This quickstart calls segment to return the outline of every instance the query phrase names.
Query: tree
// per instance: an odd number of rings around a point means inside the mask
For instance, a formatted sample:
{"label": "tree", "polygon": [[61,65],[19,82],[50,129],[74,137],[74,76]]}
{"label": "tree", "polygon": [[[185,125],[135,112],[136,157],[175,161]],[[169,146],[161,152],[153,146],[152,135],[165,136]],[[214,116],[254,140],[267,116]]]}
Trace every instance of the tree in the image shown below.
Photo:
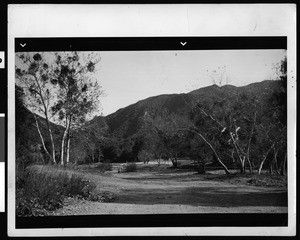
{"label": "tree", "polygon": [[[201,132],[201,130],[194,121],[186,116],[178,115],[180,114],[170,113],[166,111],[158,115],[158,114],[151,115],[150,113],[144,115],[144,121],[147,126],[151,126],[152,131],[153,131],[159,136],[158,139],[163,140],[158,144],[164,151],[168,153],[171,159],[174,166],[177,167],[177,159],[178,151],[180,148],[178,145],[180,137],[182,137],[183,132],[191,132],[204,141],[214,154],[215,158],[223,168],[226,174],[230,174],[230,173],[226,166],[222,161],[219,156],[217,152],[206,136]],[[176,144],[173,143],[176,142]]]}
{"label": "tree", "polygon": [[273,158],[269,165],[269,170],[271,174],[275,167],[275,169],[278,174],[284,175],[287,158],[287,60],[286,55],[280,62],[274,66],[275,80],[280,80],[280,81],[275,90],[267,100],[267,107],[264,108],[264,114],[260,121],[260,127],[265,135],[260,137],[264,139],[260,140],[263,141],[264,140],[266,146],[264,156],[260,164],[259,169],[259,173],[261,173],[263,166],[267,159],[268,155],[273,152]]}
{"label": "tree", "polygon": [[211,151],[209,147],[202,141],[198,141],[200,140],[195,137],[191,139],[190,146],[191,147],[190,151],[190,155],[191,159],[193,159],[196,164],[196,168],[198,172],[199,173],[203,174],[206,173],[206,165],[211,164],[214,162],[214,156]]}
{"label": "tree", "polygon": [[[47,63],[43,57],[43,54],[38,53],[34,54],[24,53],[19,53],[15,55],[17,59],[16,72],[16,76],[17,80],[16,84],[22,88],[24,92],[23,102],[26,107],[31,110],[35,119],[37,131],[39,132],[40,139],[44,150],[53,163],[55,163],[55,147],[51,128],[50,123],[50,117],[51,107],[53,106],[54,98],[52,94],[55,90],[54,86],[50,80],[53,75],[53,70]],[[52,154],[51,155],[46,147],[44,137],[41,132],[40,129],[37,115],[40,115],[44,117],[46,121],[47,129],[51,144],[52,149],[51,150]]]}
{"label": "tree", "polygon": [[213,139],[209,140],[208,136],[205,135],[201,125],[198,121],[192,118],[188,118],[180,116],[174,116],[173,121],[174,123],[177,127],[179,131],[188,131],[195,134],[198,137],[209,147],[213,154],[216,160],[221,166],[225,172],[226,174],[230,174],[230,173],[227,167],[223,162],[212,142],[214,142]]}
{"label": "tree", "polygon": [[104,138],[101,142],[101,145],[100,145],[104,160],[109,160],[114,162],[118,162],[120,157],[122,153],[119,143],[119,139],[118,139],[114,137],[106,137],[108,138]]}
{"label": "tree", "polygon": [[145,113],[143,117],[143,125],[144,139],[143,156],[149,156],[145,159],[149,159],[154,156],[160,165],[161,159],[171,159],[173,166],[177,168],[177,157],[180,150],[180,138],[177,136],[180,135],[177,128],[174,124],[169,118],[170,114],[169,112],[165,110],[158,113],[155,110],[153,111],[150,110]]}
{"label": "tree", "polygon": [[103,92],[97,80],[94,79],[92,74],[96,72],[96,65],[100,60],[97,55],[89,54],[85,56],[75,52],[66,52],[62,53],[55,53],[54,71],[56,75],[52,80],[53,84],[58,85],[58,92],[56,102],[52,109],[54,114],[58,113],[58,120],[60,123],[65,125],[65,129],[61,143],[61,148],[60,161],[62,165],[69,161],[68,158],[65,158],[65,152],[67,156],[69,156],[70,136],[71,132],[83,126],[88,116],[91,117],[91,115],[99,106],[99,97]]}
{"label": "tree", "polygon": [[153,153],[143,149],[138,153],[138,160],[144,162],[144,164],[148,164],[150,160],[152,160],[154,157]]}
{"label": "tree", "polygon": [[225,86],[223,85],[229,84],[229,83],[231,80],[227,72],[227,68],[225,64],[224,66],[219,66],[218,68],[211,71],[206,70],[208,74],[214,84],[219,86],[220,87]]}
{"label": "tree", "polygon": [[[251,157],[251,151],[252,143],[254,143],[257,130],[257,123],[256,121],[258,113],[260,110],[260,105],[258,99],[249,92],[243,92],[237,96],[235,100],[232,100],[232,104],[231,109],[228,116],[231,124],[227,125],[228,129],[227,133],[229,133],[231,142],[233,146],[237,156],[240,161],[241,169],[241,173],[246,173],[246,163],[248,163],[250,172],[253,173],[253,165]],[[227,129],[223,131],[226,132]]]}
{"label": "tree", "polygon": [[[277,97],[273,98],[279,94],[276,91],[269,99],[268,107],[264,107],[264,115],[260,118],[259,122],[259,126],[262,132],[259,136],[260,145],[265,146],[263,152],[263,157],[260,163],[258,170],[260,174],[268,156],[273,152],[273,160],[269,164],[269,168],[271,174],[274,168],[279,175],[279,173],[283,174],[286,161],[286,157],[282,156],[286,156],[287,146],[287,131],[286,118],[282,112],[283,108],[278,103]],[[283,152],[282,154],[278,154],[279,152]],[[281,155],[281,159],[277,158]],[[280,165],[281,170],[278,169]]]}
{"label": "tree", "polygon": [[[103,93],[98,81],[92,77],[96,70],[96,66],[100,59],[97,54],[89,53],[67,52],[53,53],[19,54],[17,55],[19,62],[20,68],[16,67],[16,74],[19,81],[18,82],[25,90],[25,102],[27,106],[33,113],[35,117],[38,114],[45,117],[52,146],[52,156],[48,154],[55,163],[55,150],[50,123],[50,118],[54,122],[64,126],[65,128],[61,141],[60,162],[64,165],[69,159],[70,143],[72,132],[83,126],[85,122],[99,107],[99,98]],[[36,127],[39,132],[39,125],[36,117]],[[40,134],[41,141],[44,142],[42,134]],[[46,152],[47,148],[43,145]]]}
{"label": "tree", "polygon": [[[73,146],[76,150],[74,155],[73,153],[74,160],[77,157],[76,163],[81,162],[86,162],[89,158],[89,162],[95,163],[96,159],[99,163],[101,156],[102,158],[102,153],[100,145],[104,141],[108,128],[105,122],[91,120],[88,124],[86,124],[80,128],[74,130],[70,136],[71,139],[73,139]],[[70,141],[67,142],[70,143]]]}
{"label": "tree", "polygon": [[191,115],[194,120],[194,125],[197,127],[205,127],[210,133],[212,141],[216,144],[215,151],[218,152],[220,156],[222,152],[231,157],[234,163],[235,156],[238,159],[241,173],[246,173],[246,164],[248,164],[250,172],[253,172],[253,165],[251,157],[251,148],[255,140],[255,136],[257,132],[257,124],[256,120],[257,116],[261,110],[261,106],[258,97],[246,91],[240,93],[236,91],[235,87],[226,85],[229,81],[229,78],[226,73],[226,67],[219,68],[211,73],[211,77],[215,85],[215,95],[210,98],[209,101],[204,101],[200,95],[194,94],[190,94]]}

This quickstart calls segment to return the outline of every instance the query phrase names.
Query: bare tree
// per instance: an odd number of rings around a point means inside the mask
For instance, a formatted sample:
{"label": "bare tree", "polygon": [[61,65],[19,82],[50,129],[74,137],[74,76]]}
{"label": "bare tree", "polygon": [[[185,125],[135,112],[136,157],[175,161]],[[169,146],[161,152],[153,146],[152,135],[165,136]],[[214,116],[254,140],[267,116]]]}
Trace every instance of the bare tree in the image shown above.
{"label": "bare tree", "polygon": [[219,66],[218,68],[211,71],[209,71],[207,70],[209,76],[214,84],[218,85],[220,87],[225,86],[223,85],[229,84],[231,80],[227,72],[227,68],[225,64],[224,66]]}

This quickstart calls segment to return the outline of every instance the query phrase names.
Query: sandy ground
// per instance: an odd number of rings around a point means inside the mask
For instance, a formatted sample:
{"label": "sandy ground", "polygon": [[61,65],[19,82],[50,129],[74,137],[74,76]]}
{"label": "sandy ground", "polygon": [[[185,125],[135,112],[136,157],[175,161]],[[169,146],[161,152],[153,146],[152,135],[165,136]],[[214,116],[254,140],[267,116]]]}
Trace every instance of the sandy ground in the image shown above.
{"label": "sandy ground", "polygon": [[66,170],[71,174],[79,174],[96,183],[98,192],[105,195],[109,194],[114,196],[114,202],[94,202],[78,199],[77,200],[71,199],[67,201],[64,207],[53,212],[54,215],[77,215],[108,214],[139,214],[186,213],[287,213],[287,187],[275,187],[255,186],[212,178],[207,179],[203,174],[202,176],[191,171],[170,171],[166,165],[159,169],[155,168],[150,165],[145,167],[141,165],[140,171],[127,173],[117,173],[118,166],[114,166],[113,172],[105,173],[99,173],[94,171],[76,170]]}
{"label": "sandy ground", "polygon": [[274,207],[270,206],[264,207],[251,206],[243,207],[231,207],[193,206],[189,205],[169,204],[154,204],[150,205],[136,204],[108,203],[103,203],[84,201],[80,201],[75,204],[65,207],[54,212],[53,215],[88,215],[111,214],[163,214],[186,213],[286,213],[287,211],[286,207]]}

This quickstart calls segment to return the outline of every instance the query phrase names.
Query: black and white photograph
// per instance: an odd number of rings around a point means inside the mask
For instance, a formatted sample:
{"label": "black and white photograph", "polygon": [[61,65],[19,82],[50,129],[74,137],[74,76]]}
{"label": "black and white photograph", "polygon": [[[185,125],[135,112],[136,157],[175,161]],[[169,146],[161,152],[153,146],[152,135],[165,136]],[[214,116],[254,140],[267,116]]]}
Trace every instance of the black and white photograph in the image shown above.
{"label": "black and white photograph", "polygon": [[130,52],[76,52],[16,53],[16,216],[116,214],[203,213],[287,213],[287,104],[286,77],[287,59],[285,50],[198,50],[200,51]]}
{"label": "black and white photograph", "polygon": [[288,53],[289,39],[285,36],[218,36],[212,37],[200,36],[108,38],[73,38],[19,37],[14,38],[14,65],[10,64],[13,78],[10,89],[14,97],[14,154],[12,174],[10,180],[14,186],[9,193],[14,200],[10,206],[17,228],[29,229],[33,228],[104,227],[126,227],[187,227],[197,227],[201,235],[201,227],[289,227],[288,216],[293,206],[291,199],[291,174],[289,170],[295,163],[288,136],[291,119],[288,119],[290,86],[289,64],[293,58]]}

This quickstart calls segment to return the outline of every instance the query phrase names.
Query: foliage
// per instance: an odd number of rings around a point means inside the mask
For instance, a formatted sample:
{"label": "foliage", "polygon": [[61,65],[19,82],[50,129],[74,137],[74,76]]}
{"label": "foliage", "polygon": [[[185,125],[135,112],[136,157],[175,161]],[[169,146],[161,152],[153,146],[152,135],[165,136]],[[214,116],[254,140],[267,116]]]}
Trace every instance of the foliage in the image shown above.
{"label": "foliage", "polygon": [[125,172],[136,172],[137,171],[137,167],[136,163],[132,162],[134,163],[126,163],[125,167],[124,171],[125,169]]}
{"label": "foliage", "polygon": [[35,216],[47,214],[47,211],[53,211],[58,208],[62,207],[64,198],[69,197],[80,197],[88,199],[96,187],[96,185],[80,176],[73,175],[69,176],[66,172],[58,172],[54,174],[50,174],[45,171],[39,172],[27,171],[18,174],[17,183],[16,199],[17,209],[17,216]]}
{"label": "foliage", "polygon": [[[79,84],[80,78],[74,80],[74,62],[81,63],[77,58],[75,53],[67,53],[64,57],[58,53],[53,55],[54,65],[40,63],[45,62],[42,54],[32,56],[34,64],[27,69],[30,74],[35,73],[37,68],[43,68],[42,72],[47,71],[54,66],[59,66],[55,71],[57,78],[49,82],[45,77],[40,76],[40,80],[54,88],[50,90],[59,92],[55,107],[50,109],[62,124],[66,124],[66,115],[74,114],[74,121],[69,119],[69,130],[66,137],[66,142],[69,138],[71,148],[70,159],[78,164],[94,163],[108,160],[112,162],[134,162],[138,160],[146,162],[150,159],[171,159],[175,167],[178,157],[188,157],[202,164],[217,163],[223,162],[225,166],[239,167],[241,172],[258,170],[260,167],[274,169],[278,172],[284,169],[286,158],[287,138],[286,134],[287,122],[286,58],[276,67],[279,81],[264,81],[260,83],[254,83],[244,87],[236,87],[224,84],[230,80],[226,72],[226,67],[222,67],[210,74],[215,84],[209,87],[199,89],[187,94],[179,94],[163,95],[146,99],[118,111],[106,117],[96,117],[89,122],[82,121],[77,107],[73,108],[72,104],[79,106],[83,99],[74,97],[78,93],[83,97],[91,87]],[[32,162],[49,163],[47,157],[40,144],[27,144],[25,139],[19,134],[17,144],[20,165],[24,166]],[[96,65],[92,62],[87,61],[83,73],[91,77]],[[46,149],[51,149],[51,142],[49,137],[45,136]],[[43,119],[38,117],[43,136],[45,132]],[[24,76],[23,69],[17,69],[15,73],[19,76]],[[35,97],[33,88],[31,90],[31,97]],[[27,130],[19,129],[20,133]],[[83,111],[83,117],[88,113]],[[58,131],[61,139],[62,132]],[[18,121],[23,122],[20,116]],[[33,136],[37,137],[36,130]],[[78,85],[73,82],[78,80]]]}
{"label": "foliage", "polygon": [[51,109],[53,114],[58,114],[58,119],[55,119],[65,124],[67,120],[71,121],[71,128],[82,124],[85,120],[86,116],[90,114],[99,107],[99,96],[103,93],[99,84],[92,76],[92,75],[96,70],[95,66],[100,60],[98,56],[94,54],[87,54],[87,56],[82,55],[77,52],[66,52],[64,53],[55,53],[55,60],[51,65],[54,75],[52,77],[53,81],[53,85],[55,85],[57,92],[55,105]]}
{"label": "foliage", "polygon": [[263,153],[263,157],[260,163],[259,170],[259,174],[266,162],[271,174],[274,170],[279,174],[284,175],[285,173],[287,156],[287,61],[286,56],[275,68],[278,79],[280,79],[279,84],[276,85],[277,89],[267,98],[266,103],[267,103],[263,109],[264,113],[260,119],[258,123],[261,130],[261,133],[258,138],[260,148],[261,148]]}
{"label": "foliage", "polygon": [[108,160],[114,162],[132,162],[137,161],[138,157],[138,154],[141,148],[141,138],[138,136],[133,136],[126,138],[119,138],[112,136],[108,136],[103,137],[100,142],[99,140],[98,147],[99,151],[101,151],[103,160]]}
{"label": "foliage", "polygon": [[143,134],[144,138],[142,150],[140,153],[141,155],[140,157],[144,159],[144,162],[148,162],[152,158],[156,158],[159,164],[161,159],[165,159],[166,160],[170,159],[175,167],[177,166],[177,158],[186,146],[185,145],[186,141],[185,140],[184,135],[181,131],[180,133],[178,128],[174,122],[175,114],[172,114],[165,110],[158,113],[155,111],[150,111],[146,113],[143,117],[143,126],[141,130]]}
{"label": "foliage", "polygon": [[[100,59],[97,55],[73,52],[58,52],[54,53],[18,53],[16,61],[16,71],[17,85],[21,87],[24,91],[24,104],[33,114],[36,119],[36,127],[39,133],[44,150],[55,163],[55,145],[53,141],[52,130],[50,121],[64,125],[65,129],[61,143],[61,151],[60,156],[62,165],[65,162],[65,152],[67,156],[67,163],[69,159],[69,141],[72,130],[80,127],[93,112],[99,110],[99,97],[103,92],[98,82],[93,78],[93,74],[96,70],[96,66]],[[52,154],[50,154],[44,143],[45,136],[41,132],[36,114],[45,117],[48,131],[48,136],[51,142],[51,146]]]}
{"label": "foliage", "polygon": [[206,173],[205,166],[204,162],[200,161],[199,160],[195,166],[195,170],[200,174],[205,174]]}
{"label": "foliage", "polygon": [[[40,137],[41,143],[44,151],[52,161],[55,164],[55,147],[52,133],[50,123],[50,110],[53,105],[55,101],[54,94],[53,95],[54,89],[49,79],[51,73],[50,69],[39,53],[33,54],[29,54],[18,53],[16,56],[16,80],[17,78],[16,84],[22,89],[23,93],[23,103],[32,113],[35,119],[35,125]],[[37,115],[41,115],[45,118],[47,127],[47,135],[51,142],[51,151],[49,151],[45,145],[45,137],[42,133],[40,128],[40,124],[38,120]]]}
{"label": "foliage", "polygon": [[105,162],[97,164],[95,168],[93,168],[101,172],[110,171],[112,170],[112,164],[109,162]]}
{"label": "foliage", "polygon": [[105,122],[104,118],[100,118],[95,119],[95,118],[88,122],[82,127],[74,131],[71,137],[71,147],[72,151],[70,153],[70,160],[77,164],[91,163],[95,163],[104,160],[103,153],[101,147],[102,143],[105,142],[106,136],[107,136],[108,128]]}
{"label": "foliage", "polygon": [[154,154],[146,150],[141,150],[138,155],[138,160],[145,163],[150,163],[148,162],[152,160],[153,158],[154,160]]}

